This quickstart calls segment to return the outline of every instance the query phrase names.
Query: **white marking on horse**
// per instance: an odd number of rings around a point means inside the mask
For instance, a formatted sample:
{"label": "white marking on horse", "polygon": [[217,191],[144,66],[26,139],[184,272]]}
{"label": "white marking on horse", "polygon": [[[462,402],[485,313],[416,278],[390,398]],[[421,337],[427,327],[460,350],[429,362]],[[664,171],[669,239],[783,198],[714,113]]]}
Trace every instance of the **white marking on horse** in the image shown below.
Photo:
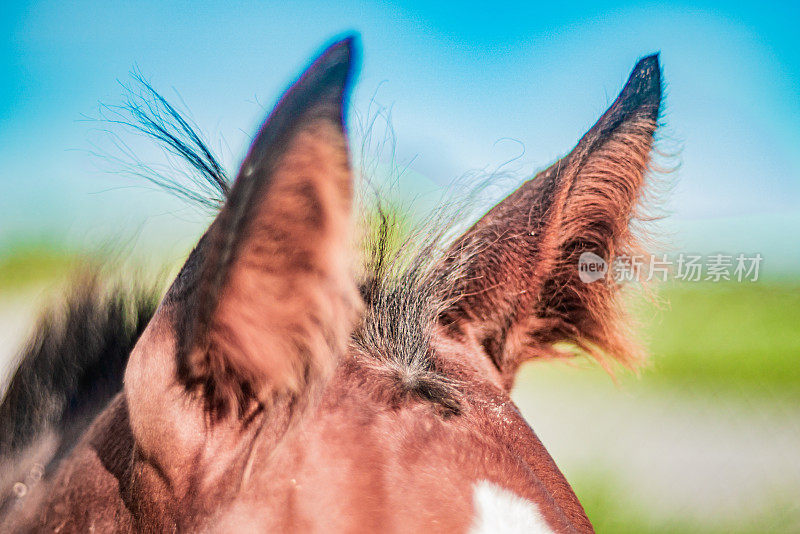
{"label": "white marking on horse", "polygon": [[548,525],[536,504],[521,497],[508,490],[487,481],[483,480],[475,484],[473,498],[475,516],[470,533],[475,534],[517,533],[538,534],[552,534],[553,530]]}

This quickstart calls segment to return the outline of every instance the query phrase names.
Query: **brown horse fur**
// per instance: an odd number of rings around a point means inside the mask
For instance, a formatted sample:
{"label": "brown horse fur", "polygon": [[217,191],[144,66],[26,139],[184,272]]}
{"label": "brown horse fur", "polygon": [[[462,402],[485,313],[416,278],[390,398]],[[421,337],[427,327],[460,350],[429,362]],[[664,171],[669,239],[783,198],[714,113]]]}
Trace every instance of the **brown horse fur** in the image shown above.
{"label": "brown horse fur", "polygon": [[[566,340],[599,357],[610,356],[634,366],[639,355],[627,340],[615,284],[608,279],[585,285],[577,278],[577,258],[588,250],[609,261],[635,247],[630,225],[642,197],[661,100],[660,70],[655,55],[640,61],[618,99],[568,155],[511,194],[441,253],[439,229],[411,257],[386,253],[387,218],[363,280],[356,284],[349,237],[352,185],[344,126],[345,106],[352,71],[354,43],[349,38],[331,46],[286,93],[257,136],[229,193],[216,166],[211,180],[228,196],[224,206],[185,264],[143,332],[127,328],[116,349],[124,349],[124,385],[84,412],[94,419],[92,426],[70,425],[71,410],[59,408],[65,422],[59,427],[51,420],[17,424],[54,386],[35,398],[21,394],[37,374],[70,362],[51,362],[34,349],[25,356],[0,408],[0,423],[15,445],[3,450],[21,465],[47,464],[42,483],[25,477],[26,491],[7,496],[0,521],[3,531],[105,532],[248,531],[406,531],[465,532],[485,522],[476,490],[486,482],[514,495],[514,502],[539,511],[539,531],[592,532],[592,527],[570,487],[508,396],[515,372],[524,360],[558,354],[553,345]],[[59,457],[52,453],[64,428],[84,435]],[[82,381],[70,395],[88,399],[93,386]],[[89,348],[90,368],[106,350]],[[207,151],[198,161],[216,161]],[[175,136],[166,142],[186,148]]]}
{"label": "brown horse fur", "polygon": [[[559,341],[571,342],[599,359],[608,353],[627,366],[635,367],[641,357],[625,328],[627,323],[617,297],[617,285],[611,276],[590,284],[580,282],[576,266],[582,252],[593,252],[609,264],[617,257],[634,255],[638,249],[630,225],[641,197],[660,108],[661,84],[657,56],[642,58],[616,101],[570,153],[526,183],[490,211],[451,247],[452,253],[478,245],[486,249],[467,263],[459,292],[465,295],[440,317],[455,332],[475,338],[501,372],[509,389],[519,364],[531,358],[563,354],[552,346]],[[454,263],[449,257],[444,260],[447,269]]]}

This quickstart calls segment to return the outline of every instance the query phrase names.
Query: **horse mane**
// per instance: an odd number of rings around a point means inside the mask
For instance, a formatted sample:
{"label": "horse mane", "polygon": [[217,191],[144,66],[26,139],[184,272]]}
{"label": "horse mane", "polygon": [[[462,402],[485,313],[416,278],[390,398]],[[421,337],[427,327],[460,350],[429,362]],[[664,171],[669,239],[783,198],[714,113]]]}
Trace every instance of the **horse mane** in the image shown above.
{"label": "horse mane", "polygon": [[221,208],[228,195],[231,181],[219,158],[211,149],[203,134],[187,112],[182,113],[152,86],[139,71],[133,71],[131,84],[122,85],[125,95],[122,105],[101,104],[99,121],[111,127],[119,127],[149,139],[162,149],[169,160],[169,165],[154,167],[138,158],[111,128],[106,130],[121,155],[103,153],[120,167],[122,174],[148,181],[172,194],[198,207],[215,211]]}
{"label": "horse mane", "polygon": [[0,407],[0,465],[4,465],[40,438],[49,437],[55,440],[54,451],[48,463],[54,463],[68,453],[95,417],[121,389],[123,375],[130,352],[155,311],[160,293],[155,287],[127,287],[117,284],[105,287],[97,273],[80,275],[73,281],[61,306],[48,308],[40,317],[32,336],[22,350],[18,366],[10,380]]}
{"label": "horse mane", "polygon": [[427,219],[414,224],[404,223],[402,215],[377,196],[371,214],[377,219],[364,225],[368,233],[362,244],[362,250],[366,255],[360,290],[365,306],[361,322],[353,334],[353,344],[357,359],[377,376],[372,382],[377,394],[386,398],[391,403],[398,403],[409,396],[431,402],[447,415],[460,413],[459,385],[444,374],[431,350],[433,334],[438,318],[457,298],[455,281],[462,273],[459,268],[445,271],[436,268],[451,229],[455,224],[455,212],[443,208]]}

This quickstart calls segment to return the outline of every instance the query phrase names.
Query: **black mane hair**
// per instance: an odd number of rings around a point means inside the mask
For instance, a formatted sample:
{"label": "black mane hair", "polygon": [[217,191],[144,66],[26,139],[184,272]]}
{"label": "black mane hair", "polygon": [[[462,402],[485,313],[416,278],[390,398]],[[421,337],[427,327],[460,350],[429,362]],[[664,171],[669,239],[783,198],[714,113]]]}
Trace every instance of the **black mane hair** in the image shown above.
{"label": "black mane hair", "polygon": [[[131,73],[132,81],[129,85],[121,84],[126,94],[122,105],[101,104],[99,122],[108,126],[105,130],[119,154],[102,153],[120,168],[121,173],[136,178],[142,178],[178,197],[199,207],[216,211],[224,204],[230,190],[230,179],[219,158],[211,149],[203,134],[187,112],[182,113],[152,86],[139,71]],[[139,159],[117,132],[115,126],[142,136],[156,143],[163,151],[169,160],[169,165],[155,167]]]}
{"label": "black mane hair", "polygon": [[[122,388],[122,379],[130,352],[155,311],[160,292],[154,287],[131,288],[118,284],[106,288],[97,275],[80,276],[73,282],[61,306],[46,310],[39,319],[31,338],[23,348],[17,369],[10,380],[0,407],[0,470],[5,471],[0,478],[0,491],[15,480],[7,480],[18,467],[17,460],[30,447],[37,447],[40,440],[50,440],[52,451],[43,458],[39,457],[45,473],[71,450],[97,415]],[[0,504],[7,496],[0,494]]]}

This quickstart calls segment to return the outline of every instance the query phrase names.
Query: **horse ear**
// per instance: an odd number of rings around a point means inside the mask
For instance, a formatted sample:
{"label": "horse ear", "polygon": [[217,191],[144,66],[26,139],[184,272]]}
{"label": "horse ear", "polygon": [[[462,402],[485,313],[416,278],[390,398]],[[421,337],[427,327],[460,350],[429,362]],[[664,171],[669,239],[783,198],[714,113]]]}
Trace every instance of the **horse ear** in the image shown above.
{"label": "horse ear", "polygon": [[626,334],[624,317],[618,303],[617,286],[610,276],[586,284],[579,277],[579,257],[589,251],[608,263],[636,247],[629,224],[642,194],[661,103],[661,79],[658,59],[655,55],[640,60],[618,98],[579,142],[572,152],[522,186],[486,214],[452,246],[444,263],[446,269],[462,268],[460,297],[440,318],[449,331],[473,337],[500,371],[508,388],[520,363],[533,357],[563,355],[552,345],[568,341],[602,360],[608,354],[633,367],[640,355]]}
{"label": "horse ear", "polygon": [[350,219],[353,188],[344,125],[345,104],[352,75],[354,47],[351,37],[329,47],[284,95],[255,138],[225,204],[196,249],[193,283],[178,318],[178,376],[189,389],[201,391],[210,410],[223,413],[232,407],[242,411],[254,401],[264,404],[279,395],[299,393],[309,382],[329,372],[347,342],[360,302],[350,269]]}

